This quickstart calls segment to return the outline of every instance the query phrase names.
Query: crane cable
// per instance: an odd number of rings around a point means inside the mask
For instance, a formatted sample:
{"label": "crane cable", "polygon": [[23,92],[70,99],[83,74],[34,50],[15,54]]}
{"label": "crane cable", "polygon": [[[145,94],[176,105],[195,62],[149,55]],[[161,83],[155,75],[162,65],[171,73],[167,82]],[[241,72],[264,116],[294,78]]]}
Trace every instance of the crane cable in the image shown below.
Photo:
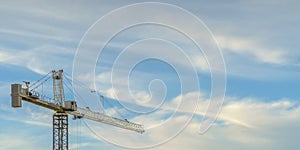
{"label": "crane cable", "polygon": [[[41,78],[35,82],[29,87],[31,90],[32,91],[37,88],[42,84],[48,80],[49,80],[50,77],[52,77],[48,75],[52,72],[51,70],[50,72],[45,75]],[[46,78],[47,76],[49,77],[47,78]],[[45,77],[46,79],[44,80]]]}
{"label": "crane cable", "polygon": [[[73,81],[73,83],[75,83],[79,86],[84,89],[92,90],[94,89],[92,89],[87,86],[86,85],[86,84],[78,80],[71,77],[68,73],[64,73],[64,76],[71,81]],[[74,82],[75,81],[77,82]]]}
{"label": "crane cable", "polygon": [[[69,86],[66,85],[68,84],[65,84],[65,81],[64,83],[67,87],[74,95],[76,99],[77,96],[78,100],[79,100],[85,104],[83,105],[89,106],[87,104],[80,94],[78,94],[78,93],[73,87],[73,91]],[[67,82],[71,85],[72,85],[71,78],[70,80],[67,76],[63,76],[67,79]]]}
{"label": "crane cable", "polygon": [[76,121],[76,149],[78,150],[80,146],[79,145],[81,142],[81,125],[82,127],[81,119],[78,120],[80,121]]}
{"label": "crane cable", "polygon": [[[103,98],[103,106],[102,104],[104,114],[107,114],[106,110],[105,112],[104,101],[104,96],[98,92],[90,88],[80,81],[75,79],[74,81],[73,79],[73,83],[75,83],[81,87],[82,88],[87,89],[91,91],[95,91],[98,96],[99,98],[100,96],[100,101],[102,96]],[[117,108],[116,110],[115,108],[109,101],[105,101],[115,112],[117,114],[122,118],[126,118],[120,113],[122,112],[119,112]],[[84,100],[78,93],[74,88],[74,92],[76,92],[73,94],[83,100],[83,103],[87,106],[88,106],[86,102]],[[70,77],[67,73],[63,73],[66,75],[64,75],[67,80],[69,83],[69,84],[73,85],[71,83],[72,79],[70,79]],[[74,82],[75,81],[77,82]],[[79,84],[80,83],[82,84]],[[101,101],[100,102],[101,104]]]}
{"label": "crane cable", "polygon": [[[83,83],[79,84],[77,84],[81,82],[77,80],[76,81],[76,82],[72,82],[75,84],[76,83],[76,85],[77,85],[84,89],[87,89],[92,92],[95,91],[95,92],[97,91],[93,90],[84,84]],[[80,93],[79,95],[78,92],[74,89],[74,95],[80,98],[85,105],[88,106],[84,99],[83,99],[81,95],[80,97]],[[71,84],[72,80],[69,76],[65,76],[65,77],[69,83],[69,84],[73,85]],[[101,100],[103,96],[104,95],[98,95],[98,92],[97,95],[98,96],[100,97],[100,102],[101,102]],[[100,113],[101,109],[102,107],[105,113],[104,106],[101,104],[100,105],[102,106],[99,111]]]}

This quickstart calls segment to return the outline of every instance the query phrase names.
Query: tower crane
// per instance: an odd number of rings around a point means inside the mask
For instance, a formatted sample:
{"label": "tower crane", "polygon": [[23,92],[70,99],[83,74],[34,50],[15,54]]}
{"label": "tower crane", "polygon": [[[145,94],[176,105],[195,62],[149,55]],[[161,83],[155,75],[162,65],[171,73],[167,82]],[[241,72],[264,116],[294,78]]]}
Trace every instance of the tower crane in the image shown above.
{"label": "tower crane", "polygon": [[[44,96],[39,95],[38,93],[34,91],[41,83],[36,83],[30,86],[30,82],[24,82],[26,86],[24,89],[21,84],[11,84],[11,103],[14,108],[22,107],[22,100],[54,111],[53,118],[53,150],[68,150],[68,115],[73,115],[75,119],[85,118],[90,120],[107,124],[128,130],[135,131],[139,133],[143,133],[144,131],[143,125],[137,123],[129,122],[126,118],[125,120],[117,118],[107,115],[103,113],[93,111],[88,108],[83,108],[77,107],[76,101],[65,101],[63,82],[63,70],[53,70],[48,74],[52,73],[53,89],[54,98],[52,101],[46,100]],[[49,79],[49,77],[44,80],[45,81]]]}

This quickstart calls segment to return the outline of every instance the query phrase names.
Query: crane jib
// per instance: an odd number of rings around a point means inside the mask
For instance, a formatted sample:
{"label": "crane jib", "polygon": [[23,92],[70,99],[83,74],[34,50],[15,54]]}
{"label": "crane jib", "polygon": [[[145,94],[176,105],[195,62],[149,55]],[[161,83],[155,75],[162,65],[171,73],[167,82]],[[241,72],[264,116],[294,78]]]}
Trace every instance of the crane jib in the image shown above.
{"label": "crane jib", "polygon": [[[144,129],[143,125],[131,122],[126,119],[121,119],[117,118],[101,113],[92,111],[88,108],[83,108],[77,107],[76,101],[65,101],[63,78],[63,70],[53,70],[41,79],[36,82],[30,87],[30,82],[24,81],[26,87],[24,89],[21,84],[11,84],[11,104],[13,108],[22,107],[22,102],[23,100],[39,106],[53,110],[55,112],[53,115],[53,150],[57,150],[58,149],[63,150],[68,149],[68,114],[72,115],[76,118],[85,118],[90,120],[107,124],[128,130],[135,131],[139,133],[143,133]],[[41,85],[46,82],[50,78],[46,76],[52,73],[53,89],[54,98],[50,98],[47,96],[39,94],[36,90]]]}

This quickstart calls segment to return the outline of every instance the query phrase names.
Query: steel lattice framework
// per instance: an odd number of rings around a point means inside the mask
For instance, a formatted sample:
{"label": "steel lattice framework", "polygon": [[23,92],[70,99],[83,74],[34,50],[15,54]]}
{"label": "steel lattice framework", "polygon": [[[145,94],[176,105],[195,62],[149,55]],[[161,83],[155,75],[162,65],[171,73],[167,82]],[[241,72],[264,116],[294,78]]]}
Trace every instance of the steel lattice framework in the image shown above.
{"label": "steel lattice framework", "polygon": [[53,116],[53,150],[68,150],[68,114],[64,113],[55,113]]}

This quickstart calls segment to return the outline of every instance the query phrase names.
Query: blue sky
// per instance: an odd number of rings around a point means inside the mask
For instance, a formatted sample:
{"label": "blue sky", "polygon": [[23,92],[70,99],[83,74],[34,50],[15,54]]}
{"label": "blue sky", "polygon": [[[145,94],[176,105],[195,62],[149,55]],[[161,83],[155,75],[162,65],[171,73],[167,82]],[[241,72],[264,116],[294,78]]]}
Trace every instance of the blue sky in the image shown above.
{"label": "blue sky", "polygon": [[[202,135],[197,133],[209,100],[211,89],[211,77],[208,64],[205,60],[203,53],[199,53],[190,40],[175,30],[162,26],[146,25],[131,27],[121,32],[112,39],[95,62],[95,68],[96,90],[106,96],[105,107],[100,110],[116,117],[125,118],[142,123],[149,129],[144,135],[128,132],[105,125],[84,120],[74,121],[70,119],[70,149],[110,149],[114,150],[123,149],[119,145],[127,147],[139,147],[159,143],[171,136],[171,140],[163,144],[154,147],[150,149],[206,149],[210,150],[227,149],[265,149],[269,150],[296,149],[300,146],[299,142],[300,136],[300,98],[298,90],[300,86],[300,55],[298,38],[300,34],[299,28],[300,22],[300,3],[295,0],[238,1],[232,0],[224,2],[212,1],[157,1],[179,6],[201,19],[210,30],[218,43],[223,55],[227,74],[226,95],[224,103],[218,119],[208,131]],[[73,63],[79,43],[90,27],[99,19],[113,10],[123,6],[144,1],[43,1],[31,0],[18,2],[13,0],[0,2],[0,66],[1,70],[0,79],[0,120],[1,124],[0,135],[0,149],[6,150],[21,149],[27,150],[38,149],[52,149],[51,111],[23,102],[24,106],[20,109],[14,109],[10,107],[10,83],[21,83],[24,79],[34,82],[53,69],[63,68],[69,75],[74,75]],[[81,93],[83,98],[76,97],[81,108],[88,106],[97,111],[100,107],[97,98],[88,90]],[[191,67],[185,65],[185,59],[176,46],[157,38],[171,41],[181,48],[186,55],[190,56],[192,63],[195,67],[201,90],[195,90],[194,83],[190,77]],[[128,77],[126,73],[140,57],[144,58],[151,54],[174,59],[164,62],[152,58],[137,64]],[[89,50],[104,43],[102,38],[95,41],[86,41],[90,44],[84,52],[83,60],[89,60],[94,54]],[[171,22],[181,19],[179,14],[168,16],[166,9],[155,9],[155,13],[160,14],[156,18],[162,18]],[[90,74],[83,72],[76,75],[76,79],[90,88],[94,88]],[[93,33],[92,37],[101,35],[106,36],[114,26],[118,25],[118,21],[126,21],[126,18],[121,18],[104,28],[98,28],[99,33]],[[172,136],[188,121],[191,114],[195,115],[183,131],[176,136]],[[187,82],[189,86],[182,90],[180,84],[181,80]],[[195,111],[195,100],[199,95],[198,107]],[[147,15],[141,9],[137,16]],[[110,81],[112,77],[115,82],[113,86]],[[67,90],[68,98],[73,98]],[[181,24],[193,24],[187,21]],[[129,111],[133,109],[141,113]],[[176,109],[178,114],[172,115]],[[139,40],[143,40],[138,43],[133,43]],[[128,86],[131,90],[128,95]],[[85,62],[81,62],[84,67]],[[178,75],[180,71],[184,73]]]}

